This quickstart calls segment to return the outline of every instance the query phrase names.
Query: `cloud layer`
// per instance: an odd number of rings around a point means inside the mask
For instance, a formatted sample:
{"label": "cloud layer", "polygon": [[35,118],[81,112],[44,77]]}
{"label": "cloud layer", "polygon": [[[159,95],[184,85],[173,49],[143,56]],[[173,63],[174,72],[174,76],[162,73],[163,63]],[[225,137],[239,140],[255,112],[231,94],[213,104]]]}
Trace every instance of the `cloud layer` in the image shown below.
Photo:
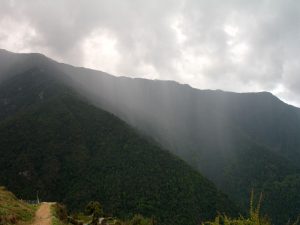
{"label": "cloud layer", "polygon": [[18,52],[40,52],[61,61],[82,66],[90,67],[118,75],[156,79],[172,79],[202,89],[219,89],[242,92],[266,90],[293,104],[300,105],[300,62],[300,2],[295,0],[229,0],[225,1],[209,0],[154,0],[150,1],[142,0],[88,0],[2,0],[0,4],[0,48]]}

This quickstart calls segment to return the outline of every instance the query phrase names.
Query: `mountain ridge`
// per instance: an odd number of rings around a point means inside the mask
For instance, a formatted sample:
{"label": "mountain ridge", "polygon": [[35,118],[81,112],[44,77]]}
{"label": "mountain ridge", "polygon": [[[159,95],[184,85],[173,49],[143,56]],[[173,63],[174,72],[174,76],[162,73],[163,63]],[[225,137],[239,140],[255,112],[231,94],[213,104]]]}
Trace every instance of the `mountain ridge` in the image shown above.
{"label": "mountain ridge", "polygon": [[[83,96],[92,104],[111,113],[158,143],[165,149],[178,156],[211,180],[241,206],[247,205],[250,191],[254,188],[259,192],[264,192],[269,198],[266,203],[266,213],[275,218],[278,225],[296,217],[300,213],[295,206],[293,211],[289,207],[281,208],[280,215],[275,207],[276,197],[283,187],[289,187],[287,191],[288,195],[281,199],[277,205],[287,206],[285,202],[293,195],[296,200],[300,198],[294,190],[298,185],[298,181],[300,153],[300,109],[287,104],[268,92],[250,93],[235,93],[222,91],[200,90],[174,82],[151,80],[137,78],[115,77],[103,72],[56,63],[52,60],[50,64],[45,66],[51,74],[61,78],[63,82]],[[35,64],[39,64],[40,60],[27,60],[21,68],[29,67]],[[271,191],[273,186],[276,191]]]}
{"label": "mountain ridge", "polygon": [[202,89],[195,87],[194,87],[189,84],[185,83],[181,83],[177,81],[173,80],[169,80],[151,79],[139,77],[130,77],[125,75],[117,76],[101,70],[95,69],[90,68],[82,66],[76,66],[71,64],[58,61],[51,58],[42,53],[37,52],[23,53],[18,53],[3,49],[0,48],[0,54],[9,54],[18,56],[23,55],[21,56],[26,56],[41,57],[53,63],[59,64],[65,66],[71,67],[75,69],[80,69],[98,73],[106,74],[107,75],[116,78],[121,78],[137,80],[149,81],[158,82],[167,82],[174,83],[178,85],[186,86],[192,89],[198,90],[206,92],[211,92],[233,94],[262,94],[271,95],[271,96],[276,98],[282,102],[286,104],[294,107],[300,109],[299,107],[289,104],[285,102],[271,92],[267,91],[247,92],[237,92],[218,89]]}
{"label": "mountain ridge", "polygon": [[[14,76],[12,80],[0,83],[0,99],[6,98],[7,102],[0,108],[0,112],[4,112],[0,121],[0,183],[16,193],[20,197],[27,199],[34,198],[38,189],[41,200],[63,201],[73,210],[80,209],[88,202],[92,200],[98,200],[104,204],[106,212],[124,218],[130,217],[134,214],[142,214],[146,216],[155,218],[160,224],[196,224],[200,221],[213,218],[219,211],[233,213],[237,211],[235,205],[210,182],[180,159],[146,139],[127,124],[110,113],[95,107],[75,92],[58,82],[52,72],[36,67]],[[5,109],[13,109],[6,113]]]}

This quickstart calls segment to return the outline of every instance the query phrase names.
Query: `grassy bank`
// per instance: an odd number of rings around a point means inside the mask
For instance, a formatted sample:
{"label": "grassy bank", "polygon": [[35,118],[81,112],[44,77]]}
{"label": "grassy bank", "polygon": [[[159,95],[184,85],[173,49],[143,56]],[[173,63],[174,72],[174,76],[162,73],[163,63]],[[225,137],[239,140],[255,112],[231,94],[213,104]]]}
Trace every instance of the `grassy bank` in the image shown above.
{"label": "grassy bank", "polygon": [[0,187],[0,225],[11,225],[15,224],[22,225],[26,225],[31,223],[34,217],[37,206],[28,204],[22,201],[17,199],[15,195],[8,191],[3,187]]}

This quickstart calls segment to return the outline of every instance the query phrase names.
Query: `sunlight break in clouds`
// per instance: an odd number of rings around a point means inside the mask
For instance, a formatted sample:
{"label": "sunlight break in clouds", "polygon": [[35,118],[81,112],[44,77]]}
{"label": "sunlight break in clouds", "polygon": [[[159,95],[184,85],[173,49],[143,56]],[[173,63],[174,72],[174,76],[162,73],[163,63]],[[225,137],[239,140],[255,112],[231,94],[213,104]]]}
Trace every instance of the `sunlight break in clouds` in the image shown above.
{"label": "sunlight break in clouds", "polygon": [[5,18],[2,18],[1,22],[0,20],[0,46],[9,50],[12,50],[16,52],[30,52],[32,51],[31,44],[31,40],[36,38],[37,35],[35,30],[27,23],[20,23],[8,17]]}
{"label": "sunlight break in clouds", "polygon": [[115,68],[121,59],[120,55],[116,48],[117,43],[117,39],[113,37],[113,36],[106,32],[101,30],[98,30],[93,32],[84,40],[82,44],[83,60],[83,64],[85,67],[92,68],[100,70],[109,72],[115,74],[119,73]]}

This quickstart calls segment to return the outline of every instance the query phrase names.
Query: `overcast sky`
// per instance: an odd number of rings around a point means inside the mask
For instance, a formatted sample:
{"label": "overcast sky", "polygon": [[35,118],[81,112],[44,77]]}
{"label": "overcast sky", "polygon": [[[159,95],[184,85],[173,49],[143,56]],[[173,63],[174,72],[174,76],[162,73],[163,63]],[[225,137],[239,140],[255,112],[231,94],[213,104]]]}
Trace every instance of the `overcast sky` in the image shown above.
{"label": "overcast sky", "polygon": [[218,89],[241,92],[256,91],[270,91],[282,99],[292,104],[300,105],[300,0],[161,0],[23,0],[0,0],[0,47],[15,52],[40,52],[59,61],[100,70],[119,76],[141,77],[153,79],[162,79],[175,80],[202,89]]}

